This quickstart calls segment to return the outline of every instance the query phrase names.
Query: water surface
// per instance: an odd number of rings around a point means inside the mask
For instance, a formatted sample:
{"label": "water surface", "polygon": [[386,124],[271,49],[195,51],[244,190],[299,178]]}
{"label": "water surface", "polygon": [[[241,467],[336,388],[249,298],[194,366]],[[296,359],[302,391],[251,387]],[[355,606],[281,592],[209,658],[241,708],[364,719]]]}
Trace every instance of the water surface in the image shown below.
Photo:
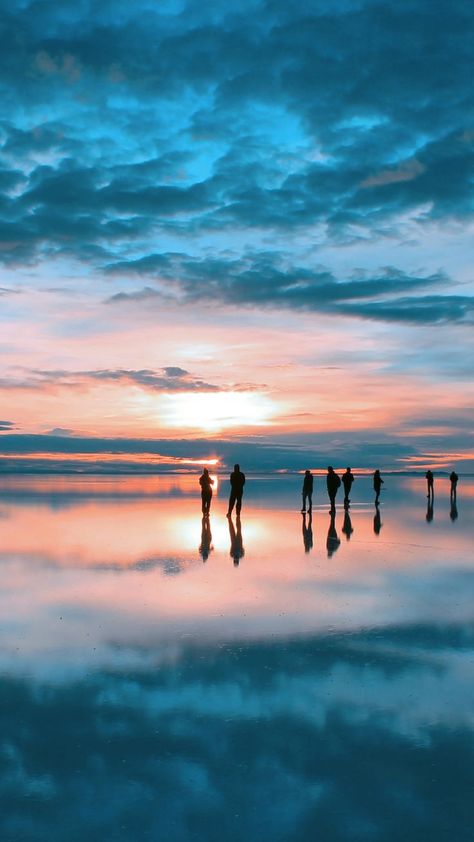
{"label": "water surface", "polygon": [[196,477],[3,477],[0,484],[1,718],[2,726],[0,839],[5,840],[223,840],[409,840],[472,839],[474,767],[473,600],[474,481],[461,478],[456,509],[450,504],[448,480],[436,480],[434,507],[428,507],[423,479],[387,477],[379,511],[374,506],[370,479],[357,478],[349,513],[340,506],[332,519],[321,479],[317,479],[311,523],[299,513],[301,477],[249,478],[240,523],[225,519],[228,485],[221,481],[207,522],[202,520]]}

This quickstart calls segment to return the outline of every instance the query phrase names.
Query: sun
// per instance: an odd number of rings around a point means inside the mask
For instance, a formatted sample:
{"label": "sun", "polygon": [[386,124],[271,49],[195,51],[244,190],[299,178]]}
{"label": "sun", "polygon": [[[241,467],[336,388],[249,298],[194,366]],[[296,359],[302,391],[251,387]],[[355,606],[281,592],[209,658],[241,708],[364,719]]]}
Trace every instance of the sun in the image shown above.
{"label": "sun", "polygon": [[196,429],[208,432],[218,432],[225,429],[233,428],[263,426],[270,424],[277,411],[276,403],[266,395],[254,392],[197,392],[193,393],[176,393],[163,396],[160,409],[160,419],[164,426],[176,428]]}

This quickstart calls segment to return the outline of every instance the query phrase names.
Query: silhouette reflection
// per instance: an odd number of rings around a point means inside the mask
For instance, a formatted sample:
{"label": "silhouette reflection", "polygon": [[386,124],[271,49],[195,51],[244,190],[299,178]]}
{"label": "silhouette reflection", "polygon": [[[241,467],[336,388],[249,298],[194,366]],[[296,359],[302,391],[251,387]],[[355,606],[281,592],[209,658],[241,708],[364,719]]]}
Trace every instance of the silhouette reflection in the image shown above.
{"label": "silhouette reflection", "polygon": [[330,522],[328,531],[326,544],[327,552],[327,557],[331,558],[332,556],[337,550],[341,542],[339,538],[336,530],[335,521],[336,513],[334,508],[330,512]]}
{"label": "silhouette reflection", "polygon": [[450,519],[454,522],[458,517],[458,512],[456,499],[456,495],[455,495],[451,498],[450,515]]}
{"label": "silhouette reflection", "polygon": [[309,553],[313,547],[312,515],[310,511],[307,517],[306,514],[303,514],[302,519],[302,531],[304,547],[306,553]]}
{"label": "silhouette reflection", "polygon": [[345,534],[347,542],[349,541],[354,530],[353,528],[349,511],[349,504],[345,505],[344,518],[342,530],[343,534]]}
{"label": "silhouette reflection", "polygon": [[434,497],[430,494],[427,498],[427,502],[426,521],[430,523],[433,519],[434,515]]}
{"label": "silhouette reflection", "polygon": [[212,540],[212,536],[209,516],[205,516],[202,518],[201,541],[199,548],[199,552],[202,558],[203,562],[206,562],[210,554],[213,549]]}
{"label": "silhouette reflection", "polygon": [[243,541],[241,527],[241,521],[240,517],[236,517],[236,526],[235,528],[231,517],[228,518],[230,541],[231,542],[230,549],[230,554],[236,567],[239,566],[240,560],[245,554],[245,551],[243,545]]}
{"label": "silhouette reflection", "polygon": [[375,535],[379,535],[382,527],[382,525],[379,505],[377,503],[375,507],[375,512],[373,520],[373,530]]}

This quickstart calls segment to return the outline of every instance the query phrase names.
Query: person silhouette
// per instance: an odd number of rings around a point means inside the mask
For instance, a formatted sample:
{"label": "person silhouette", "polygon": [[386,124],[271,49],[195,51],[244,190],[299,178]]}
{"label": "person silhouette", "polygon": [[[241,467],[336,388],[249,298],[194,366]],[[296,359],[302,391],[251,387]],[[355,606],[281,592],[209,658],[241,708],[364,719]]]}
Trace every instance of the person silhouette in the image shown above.
{"label": "person silhouette", "polygon": [[214,481],[209,474],[208,469],[204,467],[203,472],[199,480],[201,488],[202,512],[205,515],[209,515],[211,503],[213,493],[212,488]]}
{"label": "person silhouette", "polygon": [[312,504],[313,484],[314,482],[312,473],[308,469],[305,472],[302,489],[302,507],[301,511],[303,514],[306,510],[306,500],[308,500],[308,512],[312,512]]}
{"label": "person silhouette", "polygon": [[202,558],[203,562],[206,562],[208,558],[210,553],[213,549],[212,542],[212,537],[210,523],[210,519],[208,515],[205,515],[202,519],[201,542],[199,548],[199,552]]}
{"label": "person silhouette", "polygon": [[375,512],[373,520],[373,530],[375,535],[379,535],[382,525],[380,511],[378,503],[376,503],[375,508]]}
{"label": "person silhouette", "polygon": [[236,529],[230,516],[228,522],[229,523],[230,547],[230,555],[232,558],[235,567],[239,566],[240,560],[245,554],[245,551],[243,545],[243,540],[241,528],[241,520],[238,515],[236,518]]}
{"label": "person silhouette", "polygon": [[352,524],[348,506],[346,504],[344,511],[344,518],[342,530],[343,534],[345,534],[347,542],[349,541],[354,530]]}
{"label": "person silhouette", "polygon": [[379,470],[378,469],[374,471],[373,480],[373,486],[375,493],[375,505],[378,506],[381,489],[382,484],[384,484],[384,480],[382,478]]}
{"label": "person silhouette", "polygon": [[454,469],[451,473],[449,478],[451,483],[450,488],[450,497],[451,501],[456,501],[457,493],[457,485],[459,477],[458,476]]}
{"label": "person silhouette", "polygon": [[330,512],[330,522],[326,540],[327,556],[329,559],[336,552],[339,547],[341,542],[336,531],[335,520],[336,512],[334,507]]}
{"label": "person silhouette", "polygon": [[345,496],[344,497],[344,504],[349,506],[350,498],[350,494],[351,488],[355,478],[351,471],[351,467],[347,467],[345,472],[342,476],[342,484],[343,482]]}
{"label": "person silhouette", "polygon": [[427,481],[427,497],[433,497],[434,495],[434,476],[432,471],[431,470],[427,470],[425,477]]}
{"label": "person silhouette", "polygon": [[243,490],[246,481],[245,474],[240,471],[240,465],[235,463],[233,472],[230,475],[230,484],[231,488],[228,507],[227,517],[231,517],[231,516],[235,503],[236,507],[236,513],[239,517],[241,511]]}
{"label": "person silhouette", "polygon": [[309,553],[313,546],[312,516],[311,509],[308,513],[308,520],[306,520],[306,513],[303,513],[302,522],[302,530],[305,553]]}
{"label": "person silhouette", "polygon": [[327,471],[326,481],[328,494],[330,501],[331,506],[331,510],[335,510],[335,501],[338,490],[341,484],[341,481],[339,477],[335,472],[332,466],[328,466]]}

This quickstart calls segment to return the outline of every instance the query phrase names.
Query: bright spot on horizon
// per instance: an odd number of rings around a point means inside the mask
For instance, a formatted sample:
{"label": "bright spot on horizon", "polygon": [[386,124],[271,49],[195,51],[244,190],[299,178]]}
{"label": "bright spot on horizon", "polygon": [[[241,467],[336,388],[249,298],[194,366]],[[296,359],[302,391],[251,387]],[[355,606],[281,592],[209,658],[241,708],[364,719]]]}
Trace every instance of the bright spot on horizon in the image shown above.
{"label": "bright spot on horizon", "polygon": [[259,426],[270,424],[277,411],[276,403],[265,395],[249,392],[196,392],[164,395],[160,421],[169,427],[198,429],[209,432],[218,432],[225,429],[247,426]]}

